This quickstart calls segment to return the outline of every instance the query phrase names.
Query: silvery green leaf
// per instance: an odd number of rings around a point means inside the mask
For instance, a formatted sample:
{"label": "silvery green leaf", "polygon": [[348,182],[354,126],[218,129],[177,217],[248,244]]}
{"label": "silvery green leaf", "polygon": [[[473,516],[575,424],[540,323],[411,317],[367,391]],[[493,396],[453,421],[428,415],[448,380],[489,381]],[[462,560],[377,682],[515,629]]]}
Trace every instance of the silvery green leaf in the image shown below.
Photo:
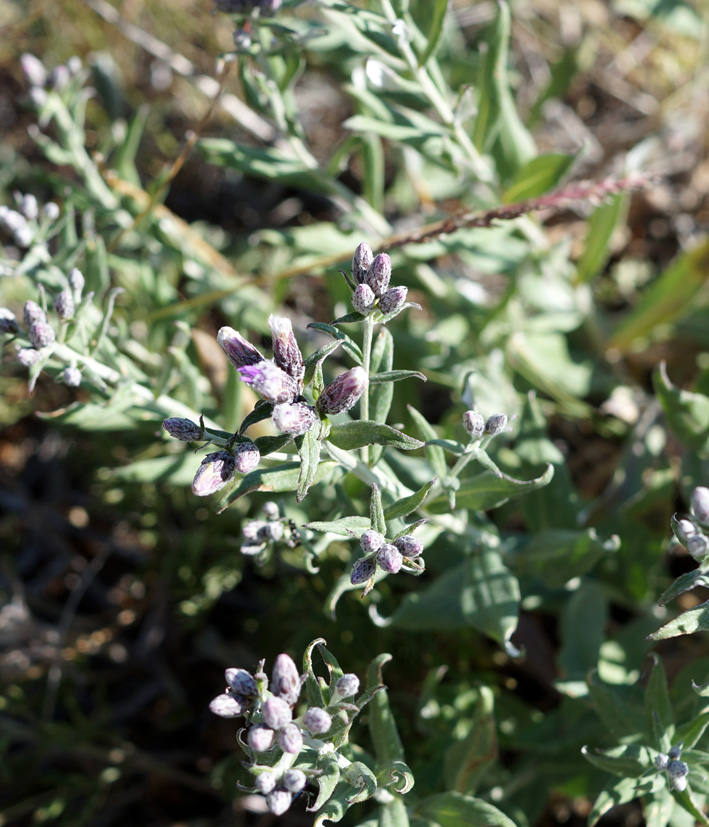
{"label": "silvery green leaf", "polygon": [[[460,507],[481,511],[498,507],[509,500],[524,495],[527,491],[534,490],[548,484],[553,477],[554,470],[552,465],[548,465],[544,473],[537,478],[527,481],[515,480],[507,475],[500,478],[488,471],[463,480],[457,495],[457,502]],[[429,502],[428,509],[435,513],[441,513],[449,509],[447,497],[442,493]]]}
{"label": "silvery green leaf", "polygon": [[317,366],[322,364],[325,358],[333,352],[343,344],[343,339],[338,339],[325,345],[320,348],[304,360],[305,372],[303,382],[305,386],[309,385],[313,378]]}
{"label": "silvery green leaf", "polygon": [[300,472],[297,485],[296,500],[300,503],[307,494],[308,490],[315,480],[319,465],[321,444],[319,436],[319,428],[316,426],[302,436],[296,437],[295,441],[301,461]]}
{"label": "silvery green leaf", "polygon": [[418,371],[406,370],[392,370],[370,375],[369,379],[370,385],[374,385],[395,382],[410,378],[417,378],[427,382],[425,375]]}
{"label": "silvery green leaf", "polygon": [[425,501],[431,489],[437,482],[437,478],[435,476],[432,480],[426,483],[413,494],[407,497],[401,499],[391,504],[385,508],[384,513],[386,520],[392,520],[404,517],[416,511]]}
{"label": "silvery green leaf", "polygon": [[[255,491],[260,491],[272,493],[291,492],[296,490],[300,476],[300,462],[292,461],[270,468],[260,468],[240,479],[237,484],[219,504],[219,511],[223,510],[238,498]],[[336,462],[324,461],[319,463],[316,473],[310,485],[317,483],[324,478],[331,472],[336,471],[339,467]]]}
{"label": "silvery green leaf", "polygon": [[359,420],[343,423],[332,424],[328,439],[337,447],[344,450],[354,450],[369,445],[380,445],[393,447],[402,450],[413,450],[423,447],[424,443],[390,426],[369,420]]}
{"label": "silvery green leaf", "polygon": [[318,322],[312,322],[307,325],[308,329],[314,329],[319,330],[342,342],[343,346],[358,364],[362,364],[362,353],[360,347],[345,333],[332,325]]}
{"label": "silvery green leaf", "polygon": [[345,537],[351,537],[359,538],[363,532],[370,528],[370,518],[357,516],[350,516],[331,521],[312,521],[305,524],[305,527],[318,532],[334,534]]}

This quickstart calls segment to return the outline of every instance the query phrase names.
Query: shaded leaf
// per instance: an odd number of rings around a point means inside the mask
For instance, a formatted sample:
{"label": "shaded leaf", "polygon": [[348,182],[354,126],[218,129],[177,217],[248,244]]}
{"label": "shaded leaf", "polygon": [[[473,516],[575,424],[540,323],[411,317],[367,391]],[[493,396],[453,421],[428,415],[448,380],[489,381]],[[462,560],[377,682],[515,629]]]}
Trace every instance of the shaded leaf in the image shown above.
{"label": "shaded leaf", "polygon": [[344,423],[333,424],[328,435],[328,440],[340,449],[350,451],[369,445],[378,445],[394,447],[403,450],[412,450],[423,447],[423,443],[390,426],[370,420],[357,420]]}

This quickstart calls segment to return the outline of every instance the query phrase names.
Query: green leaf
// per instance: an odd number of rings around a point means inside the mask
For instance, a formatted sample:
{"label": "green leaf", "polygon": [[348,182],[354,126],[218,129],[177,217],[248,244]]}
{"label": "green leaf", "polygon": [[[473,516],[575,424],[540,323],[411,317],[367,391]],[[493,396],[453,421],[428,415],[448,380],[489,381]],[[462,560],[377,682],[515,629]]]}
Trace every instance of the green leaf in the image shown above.
{"label": "green leaf", "polygon": [[[470,478],[463,480],[456,496],[459,507],[482,511],[495,508],[530,491],[536,490],[548,484],[553,477],[554,471],[551,463],[540,477],[527,481],[520,481],[507,477],[499,478],[489,470]],[[441,513],[448,510],[448,504],[445,494],[440,494],[429,502],[428,509],[435,513]]]}
{"label": "green leaf", "polygon": [[655,653],[651,653],[653,665],[645,693],[646,731],[655,733],[655,749],[666,751],[672,745],[674,737],[674,718],[664,666],[659,656]]}
{"label": "green leaf", "polygon": [[343,344],[342,339],[338,339],[325,345],[320,348],[304,360],[305,372],[303,382],[305,386],[309,385],[313,378],[317,366],[322,364],[325,358],[333,352]]}
{"label": "green leaf", "polygon": [[602,770],[622,777],[633,778],[639,778],[649,768],[654,766],[651,751],[645,746],[635,744],[621,746],[603,750],[591,751],[586,745],[582,749],[582,755],[592,764]]}
{"label": "green leaf", "polygon": [[691,749],[701,740],[709,725],[709,711],[705,711],[685,723],[676,727],[675,736],[678,742],[682,741],[687,750]]}
{"label": "green leaf", "polygon": [[324,332],[342,343],[344,347],[356,362],[361,365],[363,357],[360,347],[349,336],[339,329],[328,324],[317,322],[307,324],[307,329],[315,329]]}
{"label": "green leaf", "polygon": [[340,324],[350,324],[354,323],[361,324],[363,321],[363,317],[358,311],[354,311],[337,318],[331,324],[332,326]]}
{"label": "green leaf", "polygon": [[558,660],[559,669],[563,676],[555,683],[558,689],[571,697],[585,697],[589,693],[586,678],[589,672],[597,667],[608,616],[608,605],[604,588],[601,584],[590,580],[585,580],[577,590],[572,594],[561,615],[559,626],[562,642]]}
{"label": "green leaf", "polygon": [[[389,765],[396,761],[404,761],[404,752],[398,730],[389,703],[387,690],[383,689],[377,692],[371,700],[368,709],[369,727],[370,735],[374,749],[377,766],[384,765]],[[370,663],[367,675],[367,688],[371,690],[383,686],[382,669],[393,657],[388,654],[381,654]]]}
{"label": "green leaf", "polygon": [[388,384],[410,378],[418,378],[425,382],[427,380],[424,374],[418,371],[408,370],[393,370],[390,371],[371,374],[369,379],[370,385]]}
{"label": "green leaf", "polygon": [[370,507],[370,523],[371,529],[380,533],[381,535],[386,536],[386,525],[384,513],[382,505],[381,490],[377,484],[372,484],[371,490]]}
{"label": "green leaf", "polygon": [[303,435],[295,439],[301,462],[296,494],[296,502],[302,502],[316,477],[320,460],[320,452],[321,442],[319,436],[319,429],[315,427]]}
{"label": "green leaf", "polygon": [[338,762],[338,757],[334,752],[319,754],[316,766],[320,772],[314,779],[318,786],[318,794],[314,804],[306,809],[310,812],[318,811],[332,795],[340,779],[340,770]]}
{"label": "green leaf", "polygon": [[435,478],[427,483],[426,483],[413,494],[403,498],[389,505],[384,511],[385,520],[392,520],[404,517],[414,512],[424,503],[429,492],[438,480]]}
{"label": "green leaf", "polygon": [[522,167],[515,175],[511,184],[503,194],[502,199],[503,203],[510,203],[530,199],[544,194],[558,185],[575,160],[574,156],[559,154],[547,154],[534,158]]}
{"label": "green leaf", "polygon": [[333,424],[328,435],[328,440],[338,448],[349,451],[369,445],[378,445],[395,447],[401,450],[412,450],[423,447],[423,443],[387,425],[369,420],[357,420],[343,423]]}
{"label": "green leaf", "polygon": [[709,449],[709,397],[677,388],[669,379],[665,363],[661,363],[653,375],[653,386],[659,402],[662,407],[670,427],[682,443],[695,450],[703,451]]}
{"label": "green leaf", "polygon": [[314,521],[306,523],[304,527],[323,533],[330,533],[350,538],[354,537],[359,538],[364,532],[370,528],[370,521],[368,517],[350,516],[331,521]]}
{"label": "green leaf", "polygon": [[200,462],[199,457],[195,457],[191,450],[179,454],[136,461],[129,465],[112,469],[110,473],[112,477],[128,482],[137,483],[152,483],[169,481],[172,486],[186,486],[191,484]]}
{"label": "green leaf", "polygon": [[601,273],[612,253],[611,244],[612,237],[617,227],[625,222],[629,201],[627,194],[620,194],[615,196],[607,203],[597,207],[588,222],[588,230],[584,250],[576,264],[576,280],[581,283],[588,283]]}
{"label": "green leaf", "polygon": [[449,0],[432,0],[426,4],[429,15],[430,24],[427,33],[427,40],[425,49],[419,58],[419,66],[422,67],[435,52],[439,44],[443,29],[444,22]]}
{"label": "green leaf", "polygon": [[631,349],[638,339],[644,339],[662,325],[667,325],[688,314],[696,307],[695,300],[709,278],[709,237],[692,249],[682,253],[643,293],[640,302],[627,319],[620,325],[607,344],[607,349],[614,349],[624,353]]}
{"label": "green leaf", "polygon": [[599,794],[588,817],[588,827],[592,827],[607,813],[614,807],[627,803],[636,799],[653,793],[666,787],[666,782],[661,773],[640,779],[625,778],[610,785]]}
{"label": "green leaf", "polygon": [[709,579],[702,569],[698,568],[685,573],[676,579],[673,583],[658,599],[658,603],[663,606],[679,595],[696,587],[704,587],[709,583]]}
{"label": "green leaf", "polygon": [[492,804],[457,792],[448,792],[429,796],[419,801],[415,807],[414,814],[429,820],[440,827],[503,827],[516,827],[515,823],[506,815]]}
{"label": "green leaf", "polygon": [[674,619],[646,638],[648,640],[662,640],[687,634],[692,634],[698,631],[705,631],[709,630],[709,600],[685,612],[678,617]]}
{"label": "green leaf", "polygon": [[[237,485],[219,504],[220,511],[222,511],[237,499],[249,493],[256,491],[274,493],[291,492],[296,490],[300,476],[300,462],[285,462],[284,464],[268,469],[258,469],[242,478]],[[331,472],[341,467],[337,463],[330,461],[321,461],[311,484],[319,482]]]}
{"label": "green leaf", "polygon": [[494,696],[490,687],[482,686],[478,689],[479,695],[475,705],[475,711],[466,737],[456,742],[445,751],[444,776],[448,787],[460,793],[473,795],[478,787],[482,778],[498,758],[497,730],[494,714]]}
{"label": "green leaf", "polygon": [[271,453],[279,451],[293,440],[292,435],[286,434],[281,434],[277,436],[266,436],[258,437],[253,441],[262,456],[266,456]]}
{"label": "green leaf", "polygon": [[347,783],[356,788],[356,792],[350,796],[347,800],[349,806],[369,799],[377,791],[377,779],[373,772],[362,762],[356,761],[350,764],[342,774]]}
{"label": "green leaf", "polygon": [[635,695],[631,696],[632,688],[624,685],[604,683],[595,670],[589,676],[588,680],[590,696],[597,714],[605,727],[617,737],[625,737],[638,739],[644,731],[645,724],[644,708],[640,708],[635,701]]}
{"label": "green leaf", "polygon": [[380,385],[374,382],[374,376],[388,373],[392,369],[393,361],[394,343],[391,334],[386,328],[382,327],[376,337],[373,344],[370,362],[370,408],[372,420],[379,423],[385,423],[390,410],[393,397],[394,389],[391,383]]}
{"label": "green leaf", "polygon": [[437,433],[420,412],[409,404],[408,410],[421,436],[426,441],[425,454],[435,474],[442,480],[447,474],[448,470],[443,449],[434,442],[438,439]]}
{"label": "green leaf", "polygon": [[400,798],[396,797],[387,803],[382,805],[379,812],[379,818],[377,823],[377,827],[409,827],[410,824],[406,807],[403,801]]}

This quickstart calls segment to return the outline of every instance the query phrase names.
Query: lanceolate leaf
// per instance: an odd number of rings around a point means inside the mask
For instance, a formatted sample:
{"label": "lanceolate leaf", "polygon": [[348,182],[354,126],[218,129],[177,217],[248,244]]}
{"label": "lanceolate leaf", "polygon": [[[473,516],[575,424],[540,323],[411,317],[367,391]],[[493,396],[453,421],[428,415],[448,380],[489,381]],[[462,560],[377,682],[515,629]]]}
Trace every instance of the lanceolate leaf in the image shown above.
{"label": "lanceolate leaf", "polygon": [[419,66],[423,66],[435,52],[439,43],[442,31],[449,0],[433,0],[425,5],[430,13],[429,16],[430,24],[427,33],[427,40],[426,47],[419,59]]}
{"label": "lanceolate leaf", "polygon": [[460,827],[464,825],[468,827],[516,827],[515,823],[501,811],[493,805],[485,801],[455,792],[448,792],[426,797],[415,806],[415,814],[441,827]]}
{"label": "lanceolate leaf", "polygon": [[663,362],[653,376],[653,383],[656,394],[666,416],[670,427],[681,442],[696,450],[706,450],[709,445],[709,398],[703,394],[695,393],[677,388],[670,380],[667,373],[665,364]]}
{"label": "lanceolate leaf", "polygon": [[[300,462],[286,462],[271,469],[259,469],[243,477],[239,482],[220,503],[220,510],[222,510],[237,499],[250,492],[259,491],[273,493],[288,492],[296,489],[300,475]],[[319,465],[310,485],[317,483],[333,471],[340,467],[337,463],[329,461],[322,461]]]}
{"label": "lanceolate leaf", "polygon": [[370,384],[375,385],[395,382],[410,378],[417,378],[423,381],[427,381],[425,375],[418,371],[406,370],[395,370],[372,374],[370,377]]}
{"label": "lanceolate leaf", "polygon": [[[510,500],[523,495],[527,491],[534,490],[548,484],[553,477],[553,465],[549,465],[540,477],[527,481],[520,481],[507,477],[499,478],[489,470],[463,481],[456,495],[458,506],[476,510],[486,510],[495,508]],[[428,508],[436,514],[450,509],[445,494],[440,494],[428,503]]]}
{"label": "lanceolate leaf", "polygon": [[341,341],[344,347],[355,360],[358,364],[362,364],[362,353],[360,348],[346,333],[331,325],[318,322],[308,324],[308,328],[319,330],[326,333],[335,339]]}
{"label": "lanceolate leaf", "polygon": [[296,445],[298,449],[301,461],[300,472],[297,486],[296,499],[298,502],[302,501],[305,497],[309,488],[315,480],[318,468],[320,456],[320,440],[318,435],[318,429],[316,426],[301,437],[296,438]]}
{"label": "lanceolate leaf", "polygon": [[435,478],[425,484],[413,494],[389,505],[384,511],[385,519],[392,520],[406,516],[417,510],[424,502],[429,492],[438,480]]}
{"label": "lanceolate leaf", "polygon": [[317,365],[322,363],[324,359],[343,344],[343,340],[338,339],[325,345],[320,348],[308,357],[304,362],[305,368],[305,372],[303,382],[305,386],[309,385],[312,379]]}
{"label": "lanceolate leaf", "polygon": [[420,434],[427,443],[425,450],[426,456],[432,468],[438,477],[442,478],[446,476],[448,470],[443,449],[438,444],[432,444],[432,441],[438,440],[438,434],[421,413],[412,406],[408,406],[409,412]]}
{"label": "lanceolate leaf", "polygon": [[331,533],[346,537],[354,537],[359,538],[363,532],[370,528],[370,519],[366,517],[351,516],[332,521],[313,521],[305,524],[305,528],[324,533]]}
{"label": "lanceolate leaf", "polygon": [[412,450],[423,447],[423,443],[387,425],[369,420],[360,420],[332,425],[328,438],[337,448],[349,451],[369,445],[378,445],[394,447],[403,450]]}
{"label": "lanceolate leaf", "polygon": [[678,617],[663,626],[657,631],[646,638],[649,640],[660,640],[694,633],[698,631],[705,631],[709,630],[709,600],[685,612]]}

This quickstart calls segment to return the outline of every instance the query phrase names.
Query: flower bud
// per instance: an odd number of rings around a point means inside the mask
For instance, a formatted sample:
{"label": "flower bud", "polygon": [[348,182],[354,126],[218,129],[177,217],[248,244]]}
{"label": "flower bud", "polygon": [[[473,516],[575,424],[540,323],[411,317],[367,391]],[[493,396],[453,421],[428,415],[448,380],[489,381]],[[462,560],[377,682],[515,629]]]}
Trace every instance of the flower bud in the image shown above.
{"label": "flower bud", "polygon": [[271,420],[273,425],[279,432],[295,436],[304,434],[311,430],[318,420],[317,413],[314,408],[302,402],[277,404],[273,411]]}
{"label": "flower bud", "polygon": [[671,524],[672,530],[675,536],[683,545],[687,546],[688,540],[698,534],[698,529],[695,523],[690,518],[678,518],[677,515],[673,515],[671,519]]}
{"label": "flower bud", "polygon": [[393,314],[401,310],[406,301],[408,292],[408,288],[401,286],[397,286],[386,291],[381,297],[379,301],[379,309],[385,315]]}
{"label": "flower bud", "polygon": [[372,529],[364,531],[360,538],[360,544],[362,549],[365,554],[371,554],[377,552],[386,542],[384,537],[378,532]]}
{"label": "flower bud", "polygon": [[492,436],[495,436],[503,432],[507,429],[507,416],[504,414],[495,414],[488,418],[485,424],[485,434]]}
{"label": "flower bud", "polygon": [[252,675],[244,669],[240,668],[228,668],[225,672],[225,679],[232,693],[245,698],[254,697],[258,696],[258,686],[256,681]]}
{"label": "flower bud", "polygon": [[293,402],[298,393],[298,387],[295,380],[272,361],[264,359],[256,364],[248,365],[238,368],[240,378],[264,399],[274,405]]}
{"label": "flower bud", "polygon": [[27,223],[18,227],[13,233],[14,242],[21,248],[29,248],[31,245],[34,238],[34,232]]}
{"label": "flower bud", "polygon": [[297,725],[293,723],[289,723],[278,730],[278,743],[282,750],[287,753],[293,755],[299,754],[303,747],[303,737],[301,731]]}
{"label": "flower bud", "polygon": [[292,802],[292,797],[291,793],[285,790],[276,789],[267,796],[266,800],[267,806],[270,812],[277,816],[283,815],[289,808]]}
{"label": "flower bud", "polygon": [[357,286],[352,296],[352,305],[355,310],[362,315],[365,316],[371,311],[374,305],[375,299],[374,293],[367,283],[362,283]]}
{"label": "flower bud", "polygon": [[275,734],[273,730],[266,726],[262,725],[255,725],[249,729],[247,737],[247,742],[250,748],[257,752],[264,752],[268,750],[273,746],[275,738]]}
{"label": "flower bud", "polygon": [[251,442],[237,444],[234,448],[235,462],[235,468],[237,472],[244,475],[250,473],[258,467],[260,460],[260,454],[259,450],[255,444]]}
{"label": "flower bud", "polygon": [[279,697],[272,696],[267,699],[263,706],[263,719],[265,724],[275,730],[282,728],[291,722],[292,718],[292,712],[290,706],[286,701]]}
{"label": "flower bud", "polygon": [[660,771],[666,770],[669,765],[670,760],[669,756],[662,753],[658,753],[655,757],[654,762],[656,768]]}
{"label": "flower bud", "polygon": [[29,84],[34,87],[42,87],[46,84],[48,75],[43,63],[35,56],[26,52],[20,59],[20,64],[23,72]]}
{"label": "flower bud", "polygon": [[282,781],[283,786],[288,792],[297,793],[304,789],[307,783],[307,778],[304,772],[296,768],[297,769],[291,769],[284,773]]}
{"label": "flower bud", "polygon": [[272,341],[275,364],[295,380],[299,391],[301,390],[305,369],[301,352],[293,333],[291,321],[285,317],[271,315],[268,321],[272,334]]}
{"label": "flower bud", "polygon": [[38,350],[49,346],[55,342],[55,334],[53,328],[45,321],[38,321],[31,324],[29,328],[29,338],[33,346]]}
{"label": "flower bud", "polygon": [[683,792],[687,788],[688,782],[686,776],[676,776],[670,778],[670,784],[671,788],[679,792]]}
{"label": "flower bud", "polygon": [[676,760],[671,760],[667,768],[667,772],[671,779],[681,778],[687,775],[689,771],[688,765],[683,761],[675,759]]}
{"label": "flower bud", "polygon": [[58,205],[54,202],[49,201],[43,206],[41,212],[43,217],[49,221],[52,222],[56,221],[59,217],[60,213],[60,209]]}
{"label": "flower bud", "polygon": [[395,574],[399,572],[402,566],[403,558],[401,552],[392,544],[386,544],[376,553],[376,560],[382,570],[388,573]]}
{"label": "flower bud", "polygon": [[32,347],[16,348],[16,358],[20,364],[28,368],[38,363],[42,357],[38,351]]}
{"label": "flower bud", "polygon": [[70,80],[70,74],[68,69],[64,64],[59,64],[51,71],[49,79],[50,85],[56,90],[60,91],[66,88]]}
{"label": "flower bud", "polygon": [[284,532],[284,527],[282,522],[278,521],[269,521],[264,528],[264,534],[267,539],[274,542],[278,542],[283,538]]}
{"label": "flower bud", "polygon": [[314,735],[321,735],[327,733],[330,729],[332,725],[332,718],[324,709],[317,707],[311,707],[306,712],[303,719],[304,726]]}
{"label": "flower bud", "polygon": [[0,308],[0,333],[14,333],[18,332],[19,328],[15,315],[7,308]]}
{"label": "flower bud", "polygon": [[297,702],[301,689],[301,680],[296,666],[292,658],[288,655],[284,653],[277,657],[273,668],[270,688],[273,695],[285,701],[288,705],[292,706]]}
{"label": "flower bud", "polygon": [[241,530],[245,538],[252,541],[259,540],[263,540],[265,537],[265,531],[267,524],[265,521],[257,520],[246,522]]}
{"label": "flower bud", "polygon": [[238,369],[244,366],[257,364],[259,362],[264,361],[264,358],[257,349],[246,340],[236,331],[229,327],[222,327],[218,333],[217,340],[234,367]]}
{"label": "flower bud", "polygon": [[474,439],[480,439],[483,435],[485,431],[485,421],[480,414],[473,410],[468,410],[463,415],[463,426],[467,433]]}
{"label": "flower bud", "polygon": [[393,541],[393,545],[397,548],[404,557],[412,559],[417,557],[423,552],[423,545],[421,541],[412,535],[404,535]]}
{"label": "flower bud", "polygon": [[25,326],[29,326],[36,322],[46,322],[47,318],[43,309],[34,301],[28,300],[24,306],[23,313]]}
{"label": "flower bud", "polygon": [[680,758],[682,753],[682,746],[683,742],[680,742],[680,744],[674,746],[669,749],[668,754],[668,758],[671,760],[675,760]]}
{"label": "flower bud", "polygon": [[370,246],[366,243],[362,241],[357,247],[353,256],[352,263],[352,275],[353,279],[357,284],[361,284],[365,282],[369,269],[373,261],[373,253]]}
{"label": "flower bud", "polygon": [[226,485],[235,476],[235,464],[233,455],[227,451],[218,451],[209,454],[204,458],[193,480],[192,489],[193,493],[198,496],[207,496],[216,492]]}
{"label": "flower bud", "polygon": [[701,560],[706,556],[709,549],[709,539],[702,534],[698,534],[689,538],[686,544],[687,550],[695,560]]}
{"label": "flower bud", "polygon": [[367,274],[366,281],[376,297],[380,297],[387,291],[391,276],[391,258],[385,253],[381,253],[374,258]]}
{"label": "flower bud", "polygon": [[245,707],[241,699],[229,693],[223,693],[212,700],[209,706],[210,710],[215,714],[227,718],[232,718],[237,717],[243,714]]}
{"label": "flower bud", "polygon": [[369,557],[364,557],[357,560],[353,566],[350,575],[350,581],[352,585],[360,585],[366,583],[374,577],[376,570],[376,565],[373,559]]}
{"label": "flower bud", "polygon": [[709,525],[709,488],[702,486],[695,488],[691,496],[691,509],[692,513],[699,523],[705,525]]}
{"label": "flower bud", "polygon": [[275,789],[278,781],[277,773],[269,770],[259,773],[255,780],[255,785],[261,794],[267,795]]}
{"label": "flower bud", "polygon": [[81,271],[77,268],[73,268],[68,274],[67,279],[69,286],[74,294],[75,298],[80,297],[85,286],[85,280]]}
{"label": "flower bud", "polygon": [[359,678],[354,674],[350,673],[346,673],[338,679],[335,685],[335,690],[336,694],[343,698],[355,696],[359,690],[360,684]]}
{"label": "flower bud", "polygon": [[60,319],[64,321],[70,319],[74,316],[75,306],[73,298],[70,292],[65,290],[60,292],[56,297],[54,303],[54,309]]}
{"label": "flower bud", "polygon": [[181,441],[190,442],[201,441],[204,437],[204,432],[200,426],[188,419],[179,417],[172,417],[164,420],[162,426],[168,433],[171,436]]}
{"label": "flower bud", "polygon": [[331,415],[350,410],[366,390],[368,385],[368,376],[362,367],[357,366],[340,375],[326,386],[317,401],[317,405],[322,414]]}
{"label": "flower bud", "polygon": [[69,387],[80,387],[82,380],[82,372],[75,366],[67,366],[62,373],[62,381]]}
{"label": "flower bud", "polygon": [[[41,110],[46,104],[48,100],[48,95],[44,88],[37,86],[33,86],[29,92],[29,98],[36,109]],[[37,127],[33,123],[31,127]],[[28,126],[28,133],[30,132],[30,128]],[[39,129],[37,128],[37,134],[39,134]]]}
{"label": "flower bud", "polygon": [[39,208],[37,200],[35,196],[31,194],[26,194],[22,196],[19,206],[19,209],[26,219],[35,221],[39,214]]}
{"label": "flower bud", "polygon": [[262,510],[268,520],[276,520],[280,518],[280,512],[279,507],[277,503],[273,501],[268,501],[262,505]]}

